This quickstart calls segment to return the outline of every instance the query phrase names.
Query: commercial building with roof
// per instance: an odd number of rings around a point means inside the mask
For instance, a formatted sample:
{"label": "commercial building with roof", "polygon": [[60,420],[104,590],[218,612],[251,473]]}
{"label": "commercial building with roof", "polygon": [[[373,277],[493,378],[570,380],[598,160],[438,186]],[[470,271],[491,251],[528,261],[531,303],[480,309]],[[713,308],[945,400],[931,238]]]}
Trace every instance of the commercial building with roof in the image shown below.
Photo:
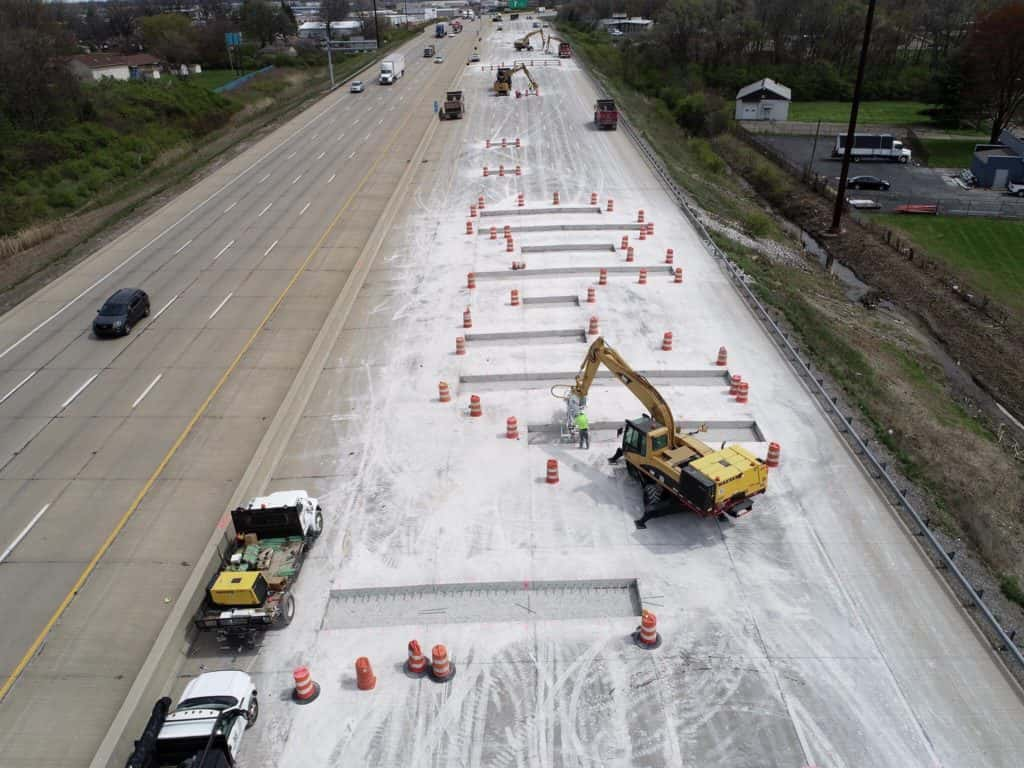
{"label": "commercial building with roof", "polygon": [[980,187],[1002,188],[1011,182],[1017,184],[1024,183],[1024,130],[1008,128],[1001,131],[998,144],[976,144],[970,170],[976,178]]}
{"label": "commercial building with roof", "polygon": [[153,78],[158,79],[160,75],[160,63],[157,58],[145,53],[130,54],[100,53],[72,55],[68,60],[68,65],[74,74],[84,80],[100,80],[107,78],[121,80]]}
{"label": "commercial building with roof", "polygon": [[611,18],[602,19],[598,22],[601,27],[614,36],[617,35],[634,35],[646,33],[652,29],[654,25],[653,20],[640,17],[629,17],[624,13],[614,13]]}
{"label": "commercial building with roof", "polygon": [[737,92],[735,116],[735,120],[787,120],[789,106],[792,95],[789,88],[769,78],[764,78],[744,86]]}

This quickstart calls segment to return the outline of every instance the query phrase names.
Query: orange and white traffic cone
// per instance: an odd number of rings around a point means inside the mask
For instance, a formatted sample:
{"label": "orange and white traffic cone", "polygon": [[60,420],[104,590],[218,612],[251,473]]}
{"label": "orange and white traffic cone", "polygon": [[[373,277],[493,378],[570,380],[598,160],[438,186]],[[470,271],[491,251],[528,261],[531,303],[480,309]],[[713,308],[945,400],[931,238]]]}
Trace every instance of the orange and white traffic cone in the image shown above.
{"label": "orange and white traffic cone", "polygon": [[739,386],[742,380],[741,375],[737,374],[733,374],[730,378],[730,383],[729,396],[736,396],[739,391]]}
{"label": "orange and white traffic cone", "polygon": [[736,403],[747,403],[749,399],[749,383],[745,381],[741,381],[738,387],[736,398]]}
{"label": "orange and white traffic cone", "polygon": [[455,355],[462,356],[466,355],[465,338],[462,336],[458,336],[456,338],[455,351]]}
{"label": "orange and white traffic cone", "polygon": [[647,269],[640,269],[638,277],[638,284],[643,285],[647,284]]}
{"label": "orange and white traffic cone", "polygon": [[511,235],[511,227],[508,223],[503,226],[503,235],[507,240]]}
{"label": "orange and white traffic cone", "polygon": [[370,662],[367,657],[359,657],[355,663],[357,686],[358,690],[372,690],[376,684],[376,678],[373,674]]}
{"label": "orange and white traffic cone", "polygon": [[606,212],[613,212],[614,210],[614,200],[610,198],[607,201],[606,208]]}
{"label": "orange and white traffic cone", "polygon": [[518,424],[516,417],[511,416],[506,419],[506,439],[519,439]]}
{"label": "orange and white traffic cone", "polygon": [[596,303],[596,287],[590,286],[587,290],[587,303]]}
{"label": "orange and white traffic cone", "polygon": [[524,193],[519,193],[517,196],[517,207],[524,207],[525,203]]}
{"label": "orange and white traffic cone", "polygon": [[728,363],[728,356],[727,349],[723,346],[719,348],[716,363],[717,366],[726,366]]}
{"label": "orange and white traffic cone", "polygon": [[655,614],[645,609],[643,609],[641,617],[641,623],[632,636],[634,643],[639,647],[646,650],[652,650],[657,648],[661,645],[662,639],[660,635],[657,631],[657,618]]}
{"label": "orange and white traffic cone", "polygon": [[620,250],[626,250],[629,246],[629,239],[628,235],[623,235],[621,239]]}
{"label": "orange and white traffic cone", "polygon": [[553,194],[552,205],[556,206],[560,204],[560,201],[559,192],[555,191]]}
{"label": "orange and white traffic cone", "polygon": [[642,227],[641,227],[638,238],[640,241],[644,241],[647,239],[646,234],[646,228]]}
{"label": "orange and white traffic cone", "polygon": [[504,136],[501,140],[501,147],[503,148],[507,148],[507,140]]}
{"label": "orange and white traffic cone", "polygon": [[319,684],[312,680],[310,672],[308,668],[304,666],[300,666],[293,671],[294,689],[292,693],[292,699],[295,703],[304,705],[310,703],[316,699],[320,693],[320,688]]}
{"label": "orange and white traffic cone", "polygon": [[473,224],[471,220],[467,220],[466,225],[466,230],[465,235],[473,235]]}
{"label": "orange and white traffic cone", "polygon": [[559,482],[558,463],[556,459],[548,459],[546,466],[546,484],[556,484]]}
{"label": "orange and white traffic cone", "polygon": [[489,240],[497,240],[497,229],[495,226],[491,226],[489,230]]}
{"label": "orange and white traffic cone", "polygon": [[515,140],[515,147],[517,148],[521,148],[521,141],[519,137],[518,136]]}
{"label": "orange and white traffic cone", "polygon": [[451,401],[451,395],[448,383],[444,381],[440,381],[438,387],[439,396],[438,399],[440,403],[446,403]]}
{"label": "orange and white traffic cone", "polygon": [[504,177],[505,173],[504,165],[500,163],[499,167],[499,171],[498,173],[499,177]]}
{"label": "orange and white traffic cone", "polygon": [[490,139],[486,139],[485,142],[485,148],[490,149],[491,147],[491,141]]}
{"label": "orange and white traffic cone", "polygon": [[472,328],[472,321],[471,310],[468,306],[464,311],[463,316],[463,328]]}
{"label": "orange and white traffic cone", "polygon": [[485,209],[485,199],[482,195],[478,197],[477,204],[477,208],[481,211]]}
{"label": "orange and white traffic cone", "polygon": [[477,207],[475,204],[471,204],[469,210],[469,214],[471,218],[477,217]]}
{"label": "orange and white traffic cone", "polygon": [[467,275],[467,289],[476,289],[475,273],[470,271]]}
{"label": "orange and white traffic cone", "polygon": [[521,166],[517,164],[515,167],[515,176],[519,177],[522,175],[522,171]]}
{"label": "orange and white traffic cone", "polygon": [[673,347],[673,333],[670,331],[666,331],[663,336],[662,351],[672,351]]}
{"label": "orange and white traffic cone", "polygon": [[469,406],[469,417],[482,417],[482,405],[480,397],[477,395],[471,395]]}
{"label": "orange and white traffic cone", "polygon": [[630,246],[625,250],[627,250],[626,257],[626,262],[633,262],[635,259],[634,247]]}
{"label": "orange and white traffic cone", "polygon": [[647,223],[647,232],[648,236],[654,236],[655,232],[654,226],[654,222],[652,221]]}
{"label": "orange and white traffic cone", "polygon": [[[643,209],[638,209],[637,222],[643,224],[645,221],[645,213]],[[640,229],[643,231],[643,228]]]}
{"label": "orange and white traffic cone", "polygon": [[436,682],[447,682],[453,678],[455,674],[455,664],[449,661],[447,647],[439,643],[432,648],[432,662],[429,673],[432,680]]}
{"label": "orange and white traffic cone", "polygon": [[485,179],[489,176],[489,170],[488,166],[484,165],[482,169],[482,174]]}
{"label": "orange and white traffic cone", "polygon": [[599,320],[597,316],[591,316],[590,321],[589,319],[588,335],[594,336],[599,335]]}
{"label": "orange and white traffic cone", "polygon": [[408,657],[403,669],[407,675],[411,677],[418,678],[426,674],[428,670],[428,666],[426,658],[423,654],[420,645],[417,640],[413,640],[408,643]]}
{"label": "orange and white traffic cone", "polygon": [[592,192],[590,198],[590,205],[595,207],[598,203],[598,196],[596,192]]}
{"label": "orange and white traffic cone", "polygon": [[510,306],[520,306],[520,295],[518,289],[511,289],[510,296]]}
{"label": "orange and white traffic cone", "polygon": [[603,286],[607,285],[607,269],[602,267],[599,271],[599,278],[598,285]]}
{"label": "orange and white traffic cone", "polygon": [[515,251],[514,241],[510,236],[506,240],[506,252],[511,253]]}
{"label": "orange and white traffic cone", "polygon": [[781,448],[779,443],[770,441],[765,462],[766,466],[770,468],[774,468],[779,467],[781,455]]}
{"label": "orange and white traffic cone", "polygon": [[665,263],[671,265],[674,261],[674,250],[671,248],[666,249]]}
{"label": "orange and white traffic cone", "polygon": [[683,272],[681,267],[676,267],[674,271],[674,278],[673,282],[678,284],[683,282]]}

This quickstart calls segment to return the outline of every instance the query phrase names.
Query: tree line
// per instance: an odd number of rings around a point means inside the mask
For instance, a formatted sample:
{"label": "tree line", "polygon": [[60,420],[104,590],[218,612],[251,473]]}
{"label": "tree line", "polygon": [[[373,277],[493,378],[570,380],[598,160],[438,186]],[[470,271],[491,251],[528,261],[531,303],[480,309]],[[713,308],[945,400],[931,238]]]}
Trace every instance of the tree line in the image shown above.
{"label": "tree line", "polygon": [[[648,93],[667,96],[670,103],[701,90],[729,99],[745,83],[768,75],[793,88],[795,100],[848,100],[851,96],[867,5],[866,0],[625,0],[574,0],[560,9],[560,19],[585,29],[616,11],[654,19],[656,23],[649,36],[625,40],[617,45],[624,77]],[[994,138],[1020,109],[1024,96],[1024,3],[1020,0],[877,0],[864,96],[869,99],[913,99],[936,105],[934,118],[951,123],[989,123]]]}

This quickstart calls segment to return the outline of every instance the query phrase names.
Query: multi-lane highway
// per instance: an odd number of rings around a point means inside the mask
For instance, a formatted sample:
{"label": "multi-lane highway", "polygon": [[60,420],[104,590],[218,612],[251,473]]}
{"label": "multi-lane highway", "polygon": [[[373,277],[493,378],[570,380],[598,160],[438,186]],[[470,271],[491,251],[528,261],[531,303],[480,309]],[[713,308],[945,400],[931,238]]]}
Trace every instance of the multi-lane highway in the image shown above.
{"label": "multi-lane highway", "polygon": [[[0,663],[4,698],[0,706],[0,764],[23,766],[87,765],[184,582],[333,304],[341,292],[426,130],[436,121],[431,107],[464,66],[471,42],[468,34],[442,45],[450,56],[444,65],[420,57],[422,39],[406,45],[407,75],[392,87],[378,86],[370,70],[365,93],[333,92],[231,161],[0,319],[0,616]],[[89,331],[94,312],[110,293],[122,286],[142,287],[151,295],[152,314],[125,338],[98,341]]]}

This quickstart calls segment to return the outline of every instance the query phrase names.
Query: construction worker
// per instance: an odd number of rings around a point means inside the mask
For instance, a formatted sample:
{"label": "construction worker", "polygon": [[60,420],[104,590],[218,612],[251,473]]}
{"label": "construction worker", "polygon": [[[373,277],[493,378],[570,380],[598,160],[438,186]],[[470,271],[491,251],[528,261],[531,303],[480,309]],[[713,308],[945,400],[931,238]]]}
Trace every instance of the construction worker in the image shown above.
{"label": "construction worker", "polygon": [[575,425],[579,433],[579,448],[582,449],[585,447],[589,450],[589,422],[586,413],[581,409],[575,418]]}

